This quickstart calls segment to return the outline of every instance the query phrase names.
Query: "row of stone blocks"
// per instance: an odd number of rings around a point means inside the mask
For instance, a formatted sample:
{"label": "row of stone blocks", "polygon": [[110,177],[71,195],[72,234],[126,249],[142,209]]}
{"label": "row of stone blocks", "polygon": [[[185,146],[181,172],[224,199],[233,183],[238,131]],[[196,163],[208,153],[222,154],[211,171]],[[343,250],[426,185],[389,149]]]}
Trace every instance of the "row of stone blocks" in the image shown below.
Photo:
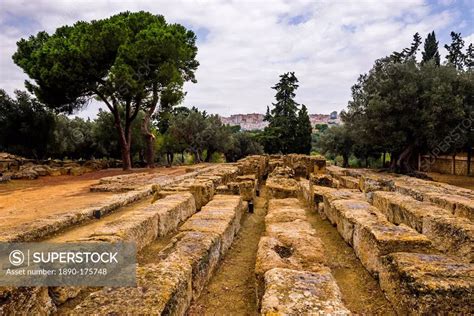
{"label": "row of stone blocks", "polygon": [[471,221],[474,221],[474,191],[443,183],[428,181],[411,177],[399,175],[383,173],[378,173],[370,170],[360,169],[349,169],[332,166],[326,168],[331,177],[337,180],[341,187],[353,189],[358,189],[365,193],[370,197],[373,191],[387,191],[396,192],[413,198],[422,202],[429,202],[447,210],[456,216],[467,218]]}
{"label": "row of stone blocks", "polygon": [[[127,213],[103,226],[100,230],[92,232],[89,236],[79,240],[71,240],[71,242],[109,242],[128,241],[135,242],[138,251],[149,244],[159,236],[163,236],[174,230],[184,221],[196,212],[194,197],[189,193],[169,196],[147,207],[140,208]],[[23,314],[52,314],[56,309],[56,305],[62,304],[67,300],[77,296],[81,289],[77,287],[53,287],[49,288],[37,287],[36,288],[16,289],[5,289],[10,291],[8,294],[8,302],[4,304],[0,307],[0,314],[22,313]]]}
{"label": "row of stone blocks", "polygon": [[[100,230],[94,231],[88,236],[79,240],[73,240],[73,242],[102,242],[131,241],[136,243],[138,251],[157,238],[165,236],[176,230],[180,224],[197,211],[196,198],[203,204],[207,203],[214,196],[214,186],[232,179],[237,175],[238,171],[235,167],[218,166],[201,170],[176,177],[161,184],[164,188],[184,186],[192,177],[194,181],[204,182],[208,185],[198,185],[192,187],[196,190],[183,191],[176,191],[170,190],[168,194],[163,195],[161,199],[147,207],[142,207],[126,213],[104,226]],[[78,295],[81,289],[72,287],[62,287],[44,288],[39,287],[22,289],[6,288],[0,288],[0,297],[8,297],[8,302],[2,305],[0,312],[6,312],[17,310],[34,313],[39,310],[46,314],[54,312],[57,304],[61,304],[67,300]],[[140,190],[126,193],[119,196],[116,208],[129,203],[147,195],[152,191],[160,189],[147,187]],[[32,299],[24,300],[31,296]]]}
{"label": "row of stone blocks", "polygon": [[[436,314],[453,313],[458,314],[474,312],[472,304],[474,297],[474,265],[457,258],[440,254],[428,237],[401,222],[396,225],[389,221],[384,213],[388,214],[388,210],[380,212],[385,207],[377,208],[367,202],[363,193],[357,190],[342,189],[338,190],[325,187],[314,187],[314,199],[318,202],[318,211],[335,226],[344,240],[353,247],[356,254],[361,262],[374,277],[378,278],[382,289],[398,314]],[[381,201],[376,193],[377,201]]]}
{"label": "row of stone blocks", "polygon": [[[93,219],[98,216],[103,216],[115,211],[121,207],[125,206],[150,195],[157,189],[156,186],[146,185],[129,192],[114,195],[105,199],[99,205],[71,211],[61,215],[56,215],[38,219],[31,223],[26,223],[22,226],[16,227],[14,232],[10,231],[0,232],[0,241],[7,242],[21,242],[34,241],[45,237],[72,226],[80,224]],[[197,177],[202,174],[215,172],[218,167],[212,166],[200,170],[175,177],[163,181],[158,187],[168,187],[187,180],[188,179]]]}
{"label": "row of stone blocks", "polygon": [[329,269],[325,264],[325,257],[321,240],[316,236],[311,224],[307,221],[305,211],[297,198],[288,198],[284,199],[269,199],[268,212],[265,218],[266,231],[265,235],[261,237],[258,248],[255,271],[256,275],[256,289],[261,315],[346,315],[350,313],[343,304],[340,291]]}
{"label": "row of stone blocks", "polygon": [[221,258],[225,255],[240,227],[240,219],[245,210],[245,205],[239,196],[216,195],[213,200],[203,207],[201,211],[195,214],[179,228],[179,232],[170,242],[167,246],[156,255],[156,263],[139,266],[137,270],[137,287],[131,288],[109,288],[93,293],[74,309],[73,314],[123,314],[184,315],[192,300],[196,300],[216,269]]}

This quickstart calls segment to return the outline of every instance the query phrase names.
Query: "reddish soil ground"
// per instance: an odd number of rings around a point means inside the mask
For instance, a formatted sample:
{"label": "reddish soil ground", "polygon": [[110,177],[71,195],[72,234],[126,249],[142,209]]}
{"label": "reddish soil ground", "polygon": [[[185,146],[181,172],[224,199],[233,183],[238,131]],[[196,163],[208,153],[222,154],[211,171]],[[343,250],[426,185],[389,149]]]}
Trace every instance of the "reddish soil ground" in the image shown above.
{"label": "reddish soil ground", "polygon": [[54,214],[63,214],[75,209],[79,209],[92,206],[115,193],[97,192],[90,192],[89,187],[101,178],[123,174],[142,172],[146,172],[155,173],[161,175],[179,175],[185,173],[185,166],[178,166],[180,167],[166,168],[162,167],[153,169],[135,169],[131,171],[125,171],[118,169],[110,169],[93,172],[78,176],[64,176],[50,177],[52,176],[41,177],[36,180],[13,180],[8,183],[0,185],[0,230],[15,227],[23,223],[34,221],[36,219]]}

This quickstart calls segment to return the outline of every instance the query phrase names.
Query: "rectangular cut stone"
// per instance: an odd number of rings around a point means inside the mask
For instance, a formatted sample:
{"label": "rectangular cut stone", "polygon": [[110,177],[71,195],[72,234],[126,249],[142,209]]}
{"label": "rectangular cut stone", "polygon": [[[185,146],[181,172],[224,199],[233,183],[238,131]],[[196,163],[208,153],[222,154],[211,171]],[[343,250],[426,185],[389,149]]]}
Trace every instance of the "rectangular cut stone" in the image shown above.
{"label": "rectangular cut stone", "polygon": [[350,311],[343,305],[340,291],[328,268],[319,272],[298,271],[287,269],[277,268],[265,272],[265,293],[262,300],[261,315],[349,315]]}
{"label": "rectangular cut stone", "polygon": [[314,203],[312,195],[312,187],[309,180],[305,179],[299,179],[298,183],[299,189],[299,197],[312,211],[314,208]]}
{"label": "rectangular cut stone", "polygon": [[288,231],[301,232],[305,232],[309,234],[313,234],[313,229],[311,225],[305,220],[298,219],[290,222],[283,222],[269,223],[266,227],[266,235],[275,237]]}
{"label": "rectangular cut stone", "polygon": [[212,201],[198,213],[194,215],[180,227],[180,231],[192,231],[210,233],[215,233],[222,237],[222,241],[221,254],[223,255],[231,245],[235,234],[240,226],[240,219],[243,213],[243,208],[242,199],[237,196],[220,195],[214,197],[216,198]]}
{"label": "rectangular cut stone", "polygon": [[354,249],[357,256],[366,269],[376,277],[380,270],[380,258],[383,256],[393,252],[415,252],[428,253],[432,252],[431,243],[427,237],[402,224],[398,226],[388,223],[379,223],[375,224],[369,223],[369,225],[356,225],[353,238]]}
{"label": "rectangular cut stone", "polygon": [[267,194],[267,198],[272,198],[281,199],[293,197],[296,198],[298,195],[298,182],[294,179],[282,177],[269,177],[266,182]]}
{"label": "rectangular cut stone", "polygon": [[330,175],[335,178],[337,178],[344,175],[344,172],[345,168],[340,167],[332,165],[330,166],[326,166],[326,168],[325,168],[327,172]]}
{"label": "rectangular cut stone", "polygon": [[425,199],[440,206],[451,212],[456,216],[463,217],[468,219],[472,222],[474,222],[474,198],[469,198],[458,195],[444,194],[430,193],[425,194]]}
{"label": "rectangular cut stone", "polygon": [[205,286],[212,276],[217,266],[220,259],[220,255],[221,239],[219,235],[212,233],[193,232],[181,232],[173,238],[164,249],[161,250],[157,256],[157,260],[164,260],[171,255],[177,257],[182,262],[187,262],[191,265],[192,271],[192,277],[193,299],[197,299]]}
{"label": "rectangular cut stone", "polygon": [[154,203],[154,205],[158,210],[159,221],[158,222],[158,236],[165,236],[178,228],[179,224],[187,219],[196,212],[196,207],[194,198],[192,194],[188,193],[179,194],[171,195]]}
{"label": "rectangular cut stone", "polygon": [[438,215],[450,216],[449,212],[434,205],[418,201],[409,196],[403,195],[396,192],[388,192],[378,191],[373,193],[373,197],[372,204],[376,207],[386,216],[389,221],[395,224],[405,224],[421,233],[423,229],[423,219],[425,216]]}
{"label": "rectangular cut stone", "polygon": [[368,202],[359,200],[337,200],[332,203],[333,214],[338,231],[343,239],[353,247],[353,237],[356,226],[376,224],[383,224],[388,222],[385,218],[375,207],[371,206]]}
{"label": "rectangular cut stone", "polygon": [[360,176],[359,181],[359,188],[362,192],[367,193],[377,191],[391,191],[392,185],[393,187],[394,177],[390,175],[386,175],[370,173],[365,173]]}
{"label": "rectangular cut stone", "polygon": [[342,187],[350,189],[359,189],[359,179],[349,176],[341,176],[339,180]]}
{"label": "rectangular cut stone", "polygon": [[474,261],[474,224],[462,217],[448,216],[426,216],[423,220],[423,229],[422,233],[428,237],[432,241],[434,246],[439,250],[448,254],[459,257],[461,259],[473,263]]}
{"label": "rectangular cut stone", "polygon": [[303,232],[282,232],[274,237],[261,237],[258,247],[255,269],[257,298],[260,300],[264,292],[264,275],[266,271],[275,268],[285,268],[297,270],[316,271],[320,271],[324,265],[325,261],[324,251],[322,243],[319,238]]}
{"label": "rectangular cut stone", "polygon": [[324,207],[320,207],[324,205],[323,201],[324,199],[324,195],[328,193],[336,190],[337,189],[320,186],[312,185],[311,188],[314,204],[317,208],[316,208],[320,216],[324,219],[328,218],[327,217],[324,211]]}
{"label": "rectangular cut stone", "polygon": [[387,255],[382,260],[382,267],[379,277],[381,287],[399,315],[471,315],[474,311],[474,265],[460,262],[442,255],[433,255],[414,253],[405,253],[401,252]]}
{"label": "rectangular cut stone", "polygon": [[70,314],[73,315],[97,314],[108,315],[144,315],[148,314],[161,315],[184,315],[190,304],[193,295],[192,284],[192,266],[186,261],[182,261],[180,257],[174,256],[169,256],[168,258],[155,264],[150,264],[137,268],[137,287],[126,287],[108,288],[92,293],[81,302]]}
{"label": "rectangular cut stone", "polygon": [[325,214],[329,221],[334,225],[336,222],[336,216],[335,211],[332,206],[332,202],[338,200],[345,200],[349,199],[354,200],[365,200],[363,193],[357,190],[343,189],[333,190],[324,192],[323,195],[324,208]]}

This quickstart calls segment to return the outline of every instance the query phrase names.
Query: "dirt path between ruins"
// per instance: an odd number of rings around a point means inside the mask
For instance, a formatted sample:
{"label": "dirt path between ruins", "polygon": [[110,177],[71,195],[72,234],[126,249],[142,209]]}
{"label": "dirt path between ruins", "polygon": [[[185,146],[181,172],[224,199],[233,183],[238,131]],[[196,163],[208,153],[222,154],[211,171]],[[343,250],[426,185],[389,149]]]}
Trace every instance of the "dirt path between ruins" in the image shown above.
{"label": "dirt path between ruins", "polygon": [[256,281],[254,272],[258,245],[261,236],[264,231],[264,219],[266,212],[266,202],[264,196],[264,189],[262,188],[261,192],[263,196],[257,197],[255,201],[255,209],[253,214],[246,213],[242,220],[242,226],[229,251],[224,258],[210,282],[205,288],[197,301],[193,303],[188,311],[188,315],[258,315],[255,288]]}
{"label": "dirt path between ruins", "polygon": [[315,230],[317,235],[323,243],[328,265],[331,269],[333,275],[342,293],[344,305],[354,314],[379,315],[396,315],[395,312],[381,290],[378,283],[367,271],[356,256],[352,248],[348,246],[339,234],[336,228],[331,225],[328,220],[323,220],[318,214],[307,209],[306,212],[307,218]]}
{"label": "dirt path between ruins", "polygon": [[93,172],[78,176],[74,176],[42,177],[36,180],[14,180],[9,183],[0,185],[0,230],[4,231],[9,230],[15,231],[15,228],[22,224],[31,222],[43,217],[62,214],[75,210],[93,206],[100,202],[105,198],[113,195],[115,193],[99,192],[90,192],[89,187],[101,178],[115,175],[139,172],[150,172],[165,176],[176,176],[185,173],[186,167],[181,166],[171,168],[137,169],[130,171],[124,171],[117,169],[110,169]]}

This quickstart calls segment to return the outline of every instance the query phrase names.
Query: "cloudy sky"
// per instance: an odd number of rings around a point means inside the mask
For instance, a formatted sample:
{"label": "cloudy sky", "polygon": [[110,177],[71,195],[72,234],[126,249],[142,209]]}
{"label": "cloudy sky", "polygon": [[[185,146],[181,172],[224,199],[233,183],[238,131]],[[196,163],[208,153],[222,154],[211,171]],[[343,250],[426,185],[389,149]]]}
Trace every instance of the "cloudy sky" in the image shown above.
{"label": "cloudy sky", "polygon": [[[194,30],[198,37],[198,58],[200,65],[197,74],[198,84],[186,84],[187,96],[183,105],[196,106],[209,112],[224,115],[239,113],[263,113],[273,100],[274,92],[270,87],[278,81],[279,74],[294,70],[301,84],[297,92],[297,101],[308,106],[310,113],[327,113],[345,108],[350,97],[350,88],[360,73],[366,72],[376,59],[408,46],[414,33],[419,32],[424,38],[428,32],[435,30],[441,47],[450,40],[449,35],[451,30],[461,32],[466,42],[474,42],[474,0],[443,0],[351,1],[347,0],[325,1],[269,0],[195,0],[133,0],[128,1],[94,0],[0,0],[0,87],[11,93],[16,89],[24,89],[25,74],[12,61],[11,56],[16,49],[16,41],[42,30],[53,32],[57,27],[80,20],[100,19],[126,10],[133,11],[145,10],[157,14],[163,14],[168,21],[182,24]],[[96,102],[77,115],[83,117],[94,117],[101,104]],[[441,56],[447,54],[442,47]]]}

